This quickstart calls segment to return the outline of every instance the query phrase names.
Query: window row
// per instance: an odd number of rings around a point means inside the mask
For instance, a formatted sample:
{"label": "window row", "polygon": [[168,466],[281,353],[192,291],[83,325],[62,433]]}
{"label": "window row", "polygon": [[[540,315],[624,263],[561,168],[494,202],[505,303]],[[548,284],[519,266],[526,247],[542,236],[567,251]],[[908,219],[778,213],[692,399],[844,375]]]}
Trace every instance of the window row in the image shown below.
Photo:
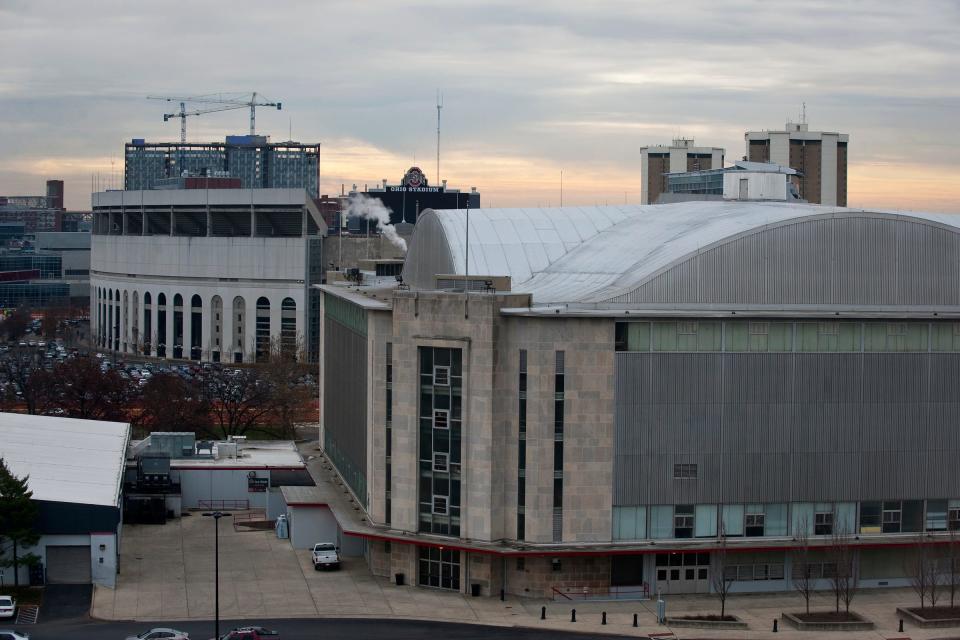
{"label": "window row", "polygon": [[615,345],[616,351],[657,352],[862,352],[960,352],[960,322],[813,321],[719,320],[670,320],[646,322],[616,322]]}
{"label": "window row", "polygon": [[612,539],[619,540],[712,538],[721,535],[728,537],[827,536],[836,534],[917,533],[921,532],[960,531],[960,500],[927,500],[877,501],[824,503],[709,504],[630,506],[614,506]]}

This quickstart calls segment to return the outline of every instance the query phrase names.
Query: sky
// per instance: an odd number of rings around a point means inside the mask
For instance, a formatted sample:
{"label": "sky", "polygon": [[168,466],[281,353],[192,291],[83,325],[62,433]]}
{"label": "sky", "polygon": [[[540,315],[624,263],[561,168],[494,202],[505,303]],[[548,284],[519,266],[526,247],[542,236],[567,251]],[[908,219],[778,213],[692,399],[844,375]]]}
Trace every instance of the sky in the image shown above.
{"label": "sky", "polygon": [[[169,104],[145,96],[252,91],[284,104],[281,112],[263,107],[257,111],[258,134],[321,144],[321,193],[339,193],[343,186],[398,182],[409,165],[419,165],[436,184],[436,94],[442,91],[440,176],[453,187],[479,189],[483,206],[557,206],[570,205],[639,203],[641,148],[684,136],[700,145],[725,147],[728,163],[743,156],[745,130],[778,129],[798,118],[804,102],[810,129],[849,133],[849,206],[960,212],[960,36],[960,0],[781,1],[685,0],[498,1],[258,0],[141,2],[126,0],[0,0],[0,195],[42,194],[46,178],[65,178],[67,208],[88,209],[91,186],[122,188],[124,143],[135,137],[159,142],[179,139],[179,121],[162,122]],[[189,118],[188,141],[211,141],[248,130],[248,112],[244,109]]]}

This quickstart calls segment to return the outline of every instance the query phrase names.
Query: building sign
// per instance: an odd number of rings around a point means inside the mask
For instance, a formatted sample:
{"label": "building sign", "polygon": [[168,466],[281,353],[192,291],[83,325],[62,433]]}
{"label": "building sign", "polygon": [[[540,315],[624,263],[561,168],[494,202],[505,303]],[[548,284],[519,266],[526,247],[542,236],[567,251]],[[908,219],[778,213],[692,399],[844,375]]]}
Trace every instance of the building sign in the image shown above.
{"label": "building sign", "polygon": [[399,193],[404,192],[429,193],[440,193],[444,192],[442,187],[418,187],[396,186],[386,186],[386,192],[395,192]]}
{"label": "building sign", "polygon": [[261,493],[266,492],[269,484],[269,478],[257,478],[252,471],[248,476],[248,493]]}
{"label": "building sign", "polygon": [[428,183],[426,177],[420,168],[415,166],[408,169],[401,182],[401,186],[416,189],[423,187],[427,187]]}

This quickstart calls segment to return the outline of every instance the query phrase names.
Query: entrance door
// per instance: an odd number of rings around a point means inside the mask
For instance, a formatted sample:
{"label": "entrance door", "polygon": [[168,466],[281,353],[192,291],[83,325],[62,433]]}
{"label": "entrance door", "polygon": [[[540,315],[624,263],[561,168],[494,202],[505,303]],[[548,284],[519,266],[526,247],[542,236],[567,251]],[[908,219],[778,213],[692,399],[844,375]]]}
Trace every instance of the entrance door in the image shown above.
{"label": "entrance door", "polygon": [[46,581],[51,584],[87,584],[91,582],[91,554],[89,546],[46,546]]}
{"label": "entrance door", "polygon": [[419,586],[426,586],[459,591],[460,586],[460,552],[437,548],[419,547],[419,561],[418,582]]}
{"label": "entrance door", "polygon": [[665,593],[708,593],[710,589],[709,578],[710,564],[709,553],[684,552],[656,554],[656,588]]}

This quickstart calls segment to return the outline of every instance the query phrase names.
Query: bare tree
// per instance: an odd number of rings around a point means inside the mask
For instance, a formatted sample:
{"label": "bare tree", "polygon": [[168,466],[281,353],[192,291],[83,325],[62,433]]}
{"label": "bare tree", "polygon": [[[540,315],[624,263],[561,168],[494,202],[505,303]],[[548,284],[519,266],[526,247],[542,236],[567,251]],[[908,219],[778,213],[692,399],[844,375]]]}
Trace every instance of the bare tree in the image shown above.
{"label": "bare tree", "polygon": [[960,564],[960,549],[957,548],[960,543],[960,532],[955,528],[951,526],[948,519],[947,542],[944,557],[945,564],[944,573],[944,581],[949,594],[951,608],[955,606],[955,599],[958,589],[958,582],[960,582],[960,570],[958,570],[958,564]]}
{"label": "bare tree", "polygon": [[99,420],[126,421],[133,390],[132,385],[121,377],[115,370],[102,371],[98,362],[94,359],[87,357],[76,357],[59,364],[52,374],[62,386],[60,396],[62,407],[70,417]]}
{"label": "bare tree", "polygon": [[8,384],[5,389],[4,403],[7,408],[14,409],[22,402],[30,415],[44,414],[57,394],[55,379],[44,370],[40,352],[35,349],[27,347],[13,347],[0,362],[0,373]]}
{"label": "bare tree", "polygon": [[914,541],[913,547],[905,559],[905,571],[909,577],[911,586],[920,599],[920,608],[925,609],[930,580],[930,564],[929,551],[921,534]]}
{"label": "bare tree", "polygon": [[721,609],[720,615],[721,619],[725,619],[725,607],[727,598],[737,578],[735,566],[730,565],[729,560],[725,528],[721,521],[718,533],[718,547],[711,555],[710,579],[714,590],[720,599]]}
{"label": "bare tree", "polygon": [[151,377],[143,389],[141,400],[141,413],[139,417],[139,425],[148,431],[156,430],[173,431],[210,431],[211,423],[209,406],[198,385],[189,383],[178,375],[161,373]]}
{"label": "bare tree", "polygon": [[857,584],[854,549],[851,543],[851,537],[844,524],[835,524],[831,535],[830,550],[831,561],[833,569],[830,579],[835,596],[836,612],[840,612],[840,602],[844,602],[846,614],[849,614],[850,605],[857,591]]}
{"label": "bare tree", "polygon": [[215,423],[216,435],[225,439],[233,435],[244,435],[253,427],[263,421],[270,413],[273,406],[271,385],[262,379],[259,371],[250,367],[239,369],[218,368],[210,370],[205,374],[201,386],[204,400],[208,403]]}
{"label": "bare tree", "polygon": [[30,324],[31,320],[31,315],[28,310],[21,307],[15,310],[4,318],[0,323],[0,333],[6,336],[8,340],[16,340],[25,335]]}
{"label": "bare tree", "polygon": [[795,537],[797,544],[791,555],[792,559],[792,583],[795,590],[801,594],[805,601],[805,613],[810,614],[810,600],[813,590],[814,581],[813,574],[813,564],[811,560],[811,552],[809,530],[809,520],[805,517],[798,522],[800,530],[796,532]]}
{"label": "bare tree", "polygon": [[262,378],[269,386],[271,393],[271,428],[278,437],[293,437],[295,423],[305,421],[315,422],[318,418],[317,399],[313,392],[302,383],[304,376],[310,372],[310,367],[301,359],[296,358],[298,353],[302,356],[303,352],[288,344],[283,344],[277,339],[272,345],[269,361],[260,367]]}

